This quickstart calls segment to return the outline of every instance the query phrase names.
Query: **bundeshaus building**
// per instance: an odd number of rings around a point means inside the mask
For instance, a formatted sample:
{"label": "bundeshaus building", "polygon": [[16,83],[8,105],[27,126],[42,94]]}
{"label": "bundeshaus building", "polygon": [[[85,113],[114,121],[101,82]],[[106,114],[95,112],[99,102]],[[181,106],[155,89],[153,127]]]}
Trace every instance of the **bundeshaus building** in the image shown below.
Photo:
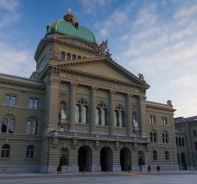
{"label": "bundeshaus building", "polygon": [[0,171],[11,172],[28,172],[55,173],[57,169],[58,165],[62,166],[63,172],[78,172],[85,168],[87,172],[98,172],[105,171],[107,167],[113,172],[120,171],[127,171],[129,166],[135,171],[146,171],[149,164],[154,172],[159,164],[161,170],[178,170],[177,157],[177,151],[175,139],[174,117],[173,116],[174,110],[170,100],[165,104],[157,103],[146,100],[146,90],[150,87],[146,82],[142,74],[136,76],[118,64],[112,59],[108,49],[108,40],[104,41],[99,44],[94,34],[87,28],[80,25],[76,20],[70,9],[69,9],[62,19],[54,21],[47,28],[46,34],[41,40],[35,52],[36,70],[31,74],[30,78],[26,78],[4,74],[0,74],[0,119],[1,123],[0,140]]}

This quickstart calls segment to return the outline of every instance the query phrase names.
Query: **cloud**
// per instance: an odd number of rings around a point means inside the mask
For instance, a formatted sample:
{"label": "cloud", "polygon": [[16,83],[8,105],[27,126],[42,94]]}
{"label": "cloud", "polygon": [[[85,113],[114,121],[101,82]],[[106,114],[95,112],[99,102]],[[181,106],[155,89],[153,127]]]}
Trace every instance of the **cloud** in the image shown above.
{"label": "cloud", "polygon": [[[132,19],[126,35],[124,31],[119,39],[127,41],[127,47],[122,44],[122,48],[123,52],[118,56],[121,58],[121,63],[124,63],[126,68],[134,74],[143,73],[147,82],[151,85],[151,88],[147,90],[148,100],[165,103],[169,99],[173,101],[174,108],[178,108],[174,116],[191,116],[196,114],[196,109],[193,102],[197,103],[197,93],[193,93],[197,90],[197,83],[195,79],[197,78],[196,70],[197,66],[196,60],[197,56],[197,5],[189,4],[186,2],[180,5],[176,3],[172,3],[173,9],[171,16],[166,14],[167,10],[163,10],[165,8],[169,8],[167,0],[166,3],[162,4],[162,11],[159,8],[159,3],[155,4],[141,4]],[[129,10],[127,14],[131,14],[131,10]]]}
{"label": "cloud", "polygon": [[[101,22],[97,22],[93,25],[98,29],[99,29],[99,34],[101,37],[105,36],[105,37],[109,35],[110,33],[115,31],[117,32],[122,29],[121,25],[125,24],[128,20],[128,16],[127,13],[124,12],[120,10],[114,10],[116,11],[112,12],[110,16],[105,20]],[[101,28],[103,29],[100,29]]]}
{"label": "cloud", "polygon": [[185,7],[181,7],[181,9],[180,9],[175,13],[174,18],[177,19],[178,18],[189,17],[197,13],[197,5],[193,5],[189,4],[189,6]]}
{"label": "cloud", "polygon": [[1,58],[0,61],[0,73],[12,74],[14,75],[26,77],[29,77],[32,72],[33,69],[35,69],[35,62],[33,59],[33,54],[29,53],[29,51],[25,50],[20,50],[14,49],[8,45],[4,43],[0,43]]}
{"label": "cloud", "polygon": [[14,11],[15,11],[19,4],[18,5],[18,1],[14,0],[0,0],[0,9],[3,9],[11,12]]}
{"label": "cloud", "polygon": [[94,14],[97,7],[98,6],[103,6],[105,5],[105,1],[103,0],[82,0],[80,1],[83,7],[83,11],[84,9],[85,13],[90,14]]}
{"label": "cloud", "polygon": [[19,6],[18,1],[14,0],[0,0],[0,9],[5,10],[0,12],[0,28],[9,26],[10,25],[13,23],[18,22],[20,18],[21,14],[17,12],[17,7]]}

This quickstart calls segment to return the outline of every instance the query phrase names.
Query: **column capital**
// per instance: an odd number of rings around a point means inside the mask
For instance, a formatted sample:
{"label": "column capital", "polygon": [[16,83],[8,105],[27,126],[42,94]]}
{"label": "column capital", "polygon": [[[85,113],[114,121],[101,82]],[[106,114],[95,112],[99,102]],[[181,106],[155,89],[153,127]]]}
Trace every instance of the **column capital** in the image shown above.
{"label": "column capital", "polygon": [[128,93],[125,95],[128,97],[133,97],[135,95]]}
{"label": "column capital", "polygon": [[71,88],[74,88],[79,85],[76,83],[71,82],[70,84]]}
{"label": "column capital", "polygon": [[117,91],[111,90],[110,91],[110,95],[114,95],[116,92]]}
{"label": "column capital", "polygon": [[91,87],[91,92],[93,92],[99,89],[97,88],[99,87],[92,86]]}

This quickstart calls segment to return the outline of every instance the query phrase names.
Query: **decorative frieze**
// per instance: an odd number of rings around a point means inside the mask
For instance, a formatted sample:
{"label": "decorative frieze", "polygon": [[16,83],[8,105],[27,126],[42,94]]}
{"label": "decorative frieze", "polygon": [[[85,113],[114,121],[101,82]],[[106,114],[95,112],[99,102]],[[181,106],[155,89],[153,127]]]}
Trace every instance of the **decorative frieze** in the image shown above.
{"label": "decorative frieze", "polygon": [[106,87],[112,89],[117,89],[112,91],[114,91],[118,90],[128,92],[134,93],[133,92],[137,93],[140,91],[137,89],[133,89],[135,88],[128,87],[121,85],[113,83],[109,83],[97,80],[92,79],[79,76],[67,74],[66,73],[65,78],[66,78],[70,80],[74,80],[79,82],[82,83],[88,83],[89,85],[93,85],[91,84],[103,87]]}

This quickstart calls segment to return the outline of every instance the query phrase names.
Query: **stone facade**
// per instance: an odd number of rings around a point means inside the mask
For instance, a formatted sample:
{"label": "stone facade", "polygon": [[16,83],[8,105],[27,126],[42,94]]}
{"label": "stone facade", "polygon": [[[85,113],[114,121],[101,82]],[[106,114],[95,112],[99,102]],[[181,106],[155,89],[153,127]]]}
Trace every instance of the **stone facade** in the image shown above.
{"label": "stone facade", "polygon": [[[35,54],[36,65],[36,70],[29,79],[4,74],[0,74],[0,121],[1,119],[0,146],[1,155],[0,162],[0,169],[6,169],[10,172],[29,172],[52,173],[56,172],[57,166],[62,164],[63,172],[80,172],[85,165],[87,172],[96,172],[105,171],[107,166],[113,171],[126,171],[130,165],[133,171],[146,171],[148,165],[152,165],[152,170],[156,170],[157,165],[160,165],[161,170],[178,170],[173,112],[175,111],[170,101],[165,104],[146,101],[146,91],[149,87],[141,74],[137,77],[111,59],[111,54],[104,50],[107,48],[107,41],[102,43],[106,45],[103,51],[103,45],[98,46],[83,39],[74,36],[64,35],[55,32],[46,35],[40,42]],[[62,112],[66,114],[63,117]]]}
{"label": "stone facade", "polygon": [[197,170],[197,116],[192,116],[194,117],[183,118],[185,117],[179,117],[174,119],[175,121],[176,135],[177,155],[178,164],[181,171],[182,170]]}

